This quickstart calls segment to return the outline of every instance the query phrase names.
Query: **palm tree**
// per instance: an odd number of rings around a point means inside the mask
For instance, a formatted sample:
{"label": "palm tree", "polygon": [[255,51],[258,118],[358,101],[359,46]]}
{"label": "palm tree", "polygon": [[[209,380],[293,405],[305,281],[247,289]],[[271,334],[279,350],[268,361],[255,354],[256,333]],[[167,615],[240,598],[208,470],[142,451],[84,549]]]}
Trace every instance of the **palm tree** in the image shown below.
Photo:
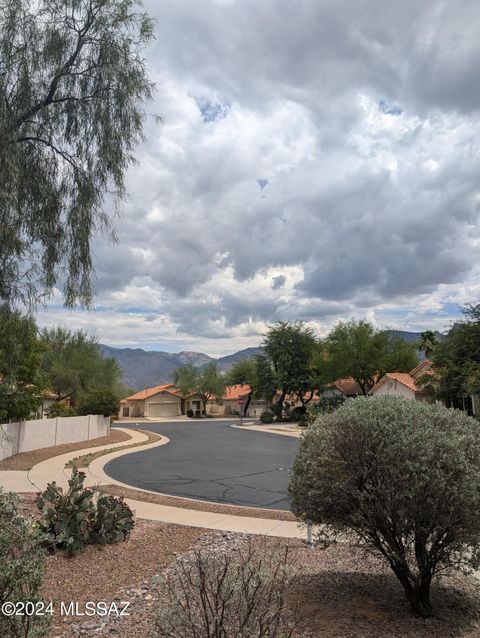
{"label": "palm tree", "polygon": [[426,358],[429,358],[432,354],[438,342],[437,338],[434,332],[430,330],[426,330],[421,333],[419,345],[419,349],[424,352]]}

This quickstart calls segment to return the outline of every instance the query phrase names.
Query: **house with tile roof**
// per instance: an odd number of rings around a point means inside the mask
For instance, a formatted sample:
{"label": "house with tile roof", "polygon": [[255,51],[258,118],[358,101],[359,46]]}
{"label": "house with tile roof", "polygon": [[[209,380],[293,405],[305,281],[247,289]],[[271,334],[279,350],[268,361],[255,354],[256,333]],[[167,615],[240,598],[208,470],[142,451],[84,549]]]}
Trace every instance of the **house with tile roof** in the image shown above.
{"label": "house with tile roof", "polygon": [[352,378],[347,378],[339,379],[327,385],[325,389],[321,394],[321,398],[341,397],[345,399],[362,395],[361,389],[357,382]]}
{"label": "house with tile roof", "polygon": [[423,401],[428,400],[429,396],[426,390],[419,382],[422,377],[434,375],[431,362],[427,359],[421,363],[408,373],[404,372],[390,372],[385,374],[375,385],[370,392],[371,396],[394,395],[399,396],[418,401]]}
{"label": "house with tile roof", "polygon": [[[175,384],[163,384],[142,390],[122,400],[120,413],[122,417],[134,418],[143,417],[151,418],[162,417],[172,417],[184,415],[191,409],[196,416],[201,415],[202,407],[202,401],[201,396],[195,393],[184,395]],[[219,398],[212,396],[207,403],[207,413],[216,416],[229,416],[243,414],[251,390],[248,385],[236,385],[226,387],[223,397]],[[266,401],[253,399],[249,403],[247,415],[252,417],[259,416],[266,408]]]}
{"label": "house with tile roof", "polygon": [[183,395],[178,387],[173,384],[163,384],[142,390],[128,397],[121,402],[121,415],[124,417],[147,417],[151,418],[158,417],[167,417],[180,416],[190,410],[196,413],[201,411],[201,397],[197,394],[193,393],[188,395]]}
{"label": "house with tile roof", "polygon": [[246,417],[258,417],[268,408],[266,400],[253,398],[248,402],[248,398],[251,392],[251,387],[247,384],[236,384],[238,385],[227,386],[222,398],[211,397],[207,403],[207,414],[211,414],[215,416],[221,416],[244,415],[245,407],[248,404],[247,410]]}

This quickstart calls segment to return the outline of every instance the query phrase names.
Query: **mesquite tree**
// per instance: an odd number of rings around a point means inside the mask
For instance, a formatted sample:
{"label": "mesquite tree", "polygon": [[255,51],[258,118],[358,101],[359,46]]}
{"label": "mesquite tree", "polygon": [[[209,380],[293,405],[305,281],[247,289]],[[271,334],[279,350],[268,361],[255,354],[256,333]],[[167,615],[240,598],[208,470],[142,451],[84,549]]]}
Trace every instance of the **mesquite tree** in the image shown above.
{"label": "mesquite tree", "polygon": [[432,578],[442,570],[451,566],[466,568],[478,566],[480,549],[480,424],[462,412],[392,396],[351,398],[333,413],[321,416],[302,438],[294,465],[290,488],[293,511],[297,516],[323,526],[322,531],[327,534],[331,532],[359,541],[365,547],[384,557],[401,583],[413,610],[422,616],[431,615],[430,590]]}
{"label": "mesquite tree", "polygon": [[142,104],[151,97],[152,89],[141,50],[153,35],[152,21],[138,6],[137,0],[0,0],[0,302],[10,304],[35,302],[58,282],[60,269],[66,305],[88,304],[92,297],[91,276],[93,271],[90,243],[95,232],[110,230],[110,215],[105,212],[105,195],[109,194],[109,206],[114,212],[125,193],[124,174],[133,157],[134,146],[141,137],[145,115]]}

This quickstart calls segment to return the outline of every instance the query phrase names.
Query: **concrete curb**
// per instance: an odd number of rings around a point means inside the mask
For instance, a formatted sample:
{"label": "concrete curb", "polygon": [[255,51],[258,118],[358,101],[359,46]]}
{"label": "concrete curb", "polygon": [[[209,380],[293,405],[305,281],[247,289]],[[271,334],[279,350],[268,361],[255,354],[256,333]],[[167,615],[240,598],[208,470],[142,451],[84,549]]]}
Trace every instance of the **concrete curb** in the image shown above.
{"label": "concrete curb", "polygon": [[[288,538],[306,538],[305,526],[296,522],[273,519],[252,517],[182,508],[141,501],[127,498],[126,502],[135,512],[137,517],[149,520],[203,528],[205,529],[238,532]],[[76,457],[110,448],[113,444],[78,450],[47,459],[33,467],[26,475],[34,490],[27,491],[42,491],[49,482],[56,481],[59,486],[66,488],[71,474],[70,470],[65,468],[66,463]],[[105,465],[114,458],[167,444],[170,440],[161,434],[162,440],[140,447],[118,450],[94,460],[86,471],[86,486],[113,484],[143,493],[160,494],[156,492],[141,489],[115,480],[104,471]],[[132,436],[130,440],[115,444],[115,447],[124,447],[147,440],[147,436],[140,432],[127,428],[118,428]]]}
{"label": "concrete curb", "polygon": [[243,429],[249,431],[255,431],[276,434],[283,436],[288,436],[296,438],[300,438],[303,432],[290,431],[266,427],[267,426],[260,426],[253,424],[249,424],[239,425],[231,424],[231,428]]}

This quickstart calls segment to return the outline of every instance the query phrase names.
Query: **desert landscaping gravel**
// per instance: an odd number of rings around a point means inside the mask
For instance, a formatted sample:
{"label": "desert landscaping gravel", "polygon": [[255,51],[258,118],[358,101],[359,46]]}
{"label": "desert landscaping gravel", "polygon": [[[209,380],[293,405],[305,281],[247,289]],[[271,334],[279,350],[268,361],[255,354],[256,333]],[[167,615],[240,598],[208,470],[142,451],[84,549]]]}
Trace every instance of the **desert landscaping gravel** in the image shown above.
{"label": "desert landscaping gravel", "polygon": [[[290,605],[301,610],[303,622],[300,638],[445,638],[449,637],[476,638],[480,637],[480,582],[457,572],[443,578],[433,587],[432,600],[436,615],[432,619],[423,620],[412,615],[396,579],[382,562],[357,548],[341,543],[325,549],[307,547],[301,540],[252,537],[267,548],[287,545],[295,557],[297,574],[290,592]],[[214,546],[219,551],[233,549],[248,539],[247,535],[229,532],[211,531],[139,519],[129,540],[115,545],[87,547],[83,552],[70,559],[60,553],[48,557],[48,569],[43,588],[44,599],[58,601],[78,601],[81,609],[86,601],[129,602],[129,615],[122,618],[74,617],[63,619],[57,615],[49,635],[53,638],[108,636],[119,638],[150,638],[158,605],[155,578],[175,560],[189,561],[193,548]],[[23,511],[34,513],[34,494],[23,496]]]}

